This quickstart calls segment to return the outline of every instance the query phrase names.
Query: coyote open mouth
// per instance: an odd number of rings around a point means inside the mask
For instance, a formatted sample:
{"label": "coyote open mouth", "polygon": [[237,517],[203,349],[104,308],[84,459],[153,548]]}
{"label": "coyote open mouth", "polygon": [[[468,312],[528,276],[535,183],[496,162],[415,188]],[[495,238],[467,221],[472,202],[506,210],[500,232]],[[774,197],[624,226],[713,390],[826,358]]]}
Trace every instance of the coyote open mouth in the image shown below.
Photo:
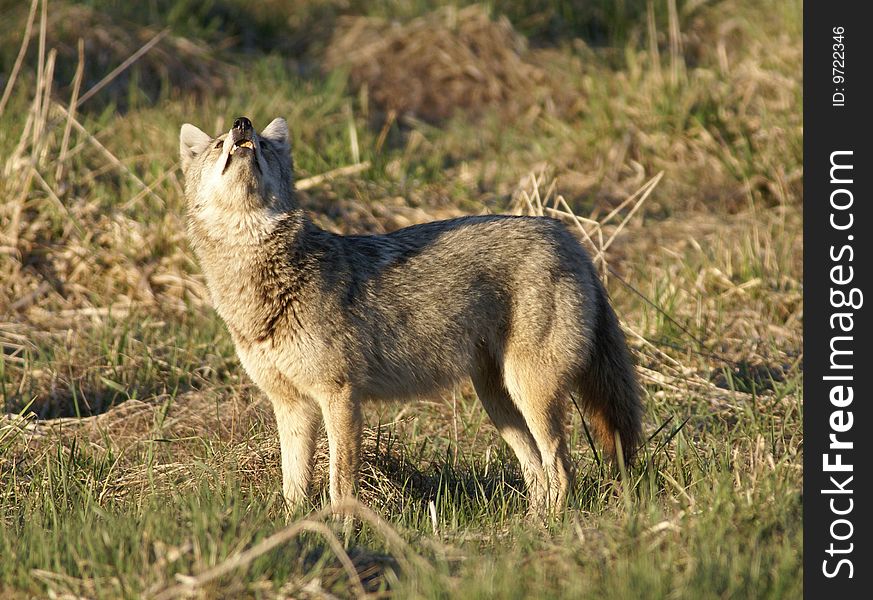
{"label": "coyote open mouth", "polygon": [[[256,152],[256,147],[252,138],[245,137],[233,141],[229,150],[224,164],[222,168],[222,176],[228,169],[233,161],[234,164],[238,159],[248,159],[253,165],[255,170],[261,174],[261,167],[257,159]],[[234,155],[239,151],[244,151],[240,158]]]}
{"label": "coyote open mouth", "polygon": [[254,150],[255,147],[253,141],[249,139],[242,139],[233,143],[229,151],[229,155],[233,155],[238,149],[243,148]]}
{"label": "coyote open mouth", "polygon": [[227,158],[222,173],[226,171],[238,151],[243,150],[250,152],[249,156],[255,168],[259,173],[261,169],[256,156],[257,149],[255,138],[254,129],[249,119],[245,117],[240,117],[234,120],[234,125],[229,134],[232,142],[228,151]]}

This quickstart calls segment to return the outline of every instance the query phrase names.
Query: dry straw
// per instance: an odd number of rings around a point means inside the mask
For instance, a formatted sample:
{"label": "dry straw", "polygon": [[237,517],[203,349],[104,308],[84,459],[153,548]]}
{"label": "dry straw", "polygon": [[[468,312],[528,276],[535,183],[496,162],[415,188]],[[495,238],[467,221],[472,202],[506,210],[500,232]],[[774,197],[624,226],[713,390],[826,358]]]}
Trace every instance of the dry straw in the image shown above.
{"label": "dry straw", "polygon": [[340,20],[325,54],[326,69],[347,69],[353,84],[358,88],[366,88],[370,101],[384,112],[412,115],[430,121],[443,120],[459,110],[469,116],[488,110],[498,110],[507,115],[518,115],[532,108],[554,109],[555,105],[566,103],[557,86],[545,71],[530,61],[523,37],[516,32],[506,17],[493,20],[484,6],[474,5],[459,10],[455,7],[445,7],[402,25],[372,17],[346,17]]}

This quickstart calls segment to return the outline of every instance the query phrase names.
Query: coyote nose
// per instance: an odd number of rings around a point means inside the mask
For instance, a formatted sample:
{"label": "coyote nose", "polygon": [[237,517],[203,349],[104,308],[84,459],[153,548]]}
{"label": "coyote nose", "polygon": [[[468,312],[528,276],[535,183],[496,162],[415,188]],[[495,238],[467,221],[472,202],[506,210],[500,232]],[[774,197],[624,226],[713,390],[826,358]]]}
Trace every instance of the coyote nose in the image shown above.
{"label": "coyote nose", "polygon": [[252,124],[250,120],[246,117],[239,117],[234,120],[233,129],[237,129],[244,133],[249,133],[252,129]]}

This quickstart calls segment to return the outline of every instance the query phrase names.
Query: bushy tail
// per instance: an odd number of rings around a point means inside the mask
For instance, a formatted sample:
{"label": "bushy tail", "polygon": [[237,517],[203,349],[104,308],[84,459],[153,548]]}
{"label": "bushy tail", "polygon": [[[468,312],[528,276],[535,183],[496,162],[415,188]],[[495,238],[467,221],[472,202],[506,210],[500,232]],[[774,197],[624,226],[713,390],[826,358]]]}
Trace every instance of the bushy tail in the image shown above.
{"label": "bushy tail", "polygon": [[600,308],[594,333],[593,348],[586,370],[581,375],[579,386],[585,411],[596,438],[602,446],[604,455],[611,460],[616,460],[616,432],[620,440],[625,464],[631,464],[641,443],[642,391],[636,376],[628,347],[617,318],[603,290],[600,295]]}

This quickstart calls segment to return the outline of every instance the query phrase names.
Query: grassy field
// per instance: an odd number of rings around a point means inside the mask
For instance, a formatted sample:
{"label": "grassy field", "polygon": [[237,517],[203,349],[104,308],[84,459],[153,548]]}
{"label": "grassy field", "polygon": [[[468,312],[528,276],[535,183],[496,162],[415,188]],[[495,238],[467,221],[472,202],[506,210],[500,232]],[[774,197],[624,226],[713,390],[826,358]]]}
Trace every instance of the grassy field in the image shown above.
{"label": "grassy field", "polygon": [[[796,598],[802,593],[802,173],[801,1],[590,1],[495,0],[490,5],[443,7],[427,0],[245,2],[241,0],[121,2],[110,0],[29,2],[0,0],[0,89],[6,89],[0,112],[0,402],[0,598],[240,597],[551,598]],[[273,116],[286,116],[292,132],[301,203],[321,226],[345,233],[379,232],[437,218],[488,212],[546,213],[564,219],[602,259],[598,261],[634,352],[646,394],[644,457],[624,476],[600,464],[572,405],[568,424],[578,479],[566,514],[545,525],[527,520],[519,466],[482,411],[469,384],[426,402],[368,407],[361,489],[360,530],[347,541],[324,509],[327,456],[322,441],[311,507],[286,520],[281,502],[278,442],[269,404],[243,373],[187,243],[177,135],[183,121],[217,133],[242,113],[262,128]]]}

